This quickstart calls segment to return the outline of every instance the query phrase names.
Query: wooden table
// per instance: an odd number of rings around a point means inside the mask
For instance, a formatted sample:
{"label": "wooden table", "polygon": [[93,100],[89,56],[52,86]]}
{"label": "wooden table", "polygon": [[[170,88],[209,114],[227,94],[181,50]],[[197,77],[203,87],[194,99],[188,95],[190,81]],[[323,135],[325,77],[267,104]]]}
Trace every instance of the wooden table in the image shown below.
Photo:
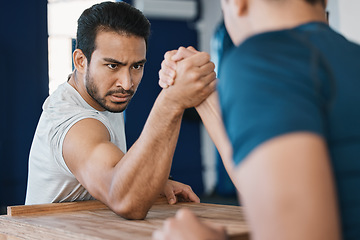
{"label": "wooden table", "polygon": [[145,220],[127,220],[117,215],[99,201],[89,201],[65,203],[57,203],[37,205],[19,206],[8,207],[8,215],[0,216],[0,240],[37,239],[85,239],[89,240],[102,239],[151,239],[152,232],[162,226],[165,219],[174,216],[177,210],[183,207],[189,208],[199,217],[204,221],[213,223],[225,226],[229,235],[229,239],[238,239],[240,240],[249,239],[249,231],[244,219],[242,208],[237,206],[198,203],[181,203],[173,205],[168,205],[165,199],[161,199],[155,203],[149,212]]}

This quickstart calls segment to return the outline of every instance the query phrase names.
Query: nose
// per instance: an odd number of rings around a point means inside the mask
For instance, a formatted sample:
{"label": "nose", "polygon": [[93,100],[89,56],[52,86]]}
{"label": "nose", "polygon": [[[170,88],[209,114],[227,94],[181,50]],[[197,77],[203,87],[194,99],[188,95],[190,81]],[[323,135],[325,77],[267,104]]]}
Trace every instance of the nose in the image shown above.
{"label": "nose", "polygon": [[122,72],[121,70],[117,76],[116,87],[121,87],[125,90],[130,90],[132,88],[133,84],[132,78],[129,70],[123,69],[123,71]]}

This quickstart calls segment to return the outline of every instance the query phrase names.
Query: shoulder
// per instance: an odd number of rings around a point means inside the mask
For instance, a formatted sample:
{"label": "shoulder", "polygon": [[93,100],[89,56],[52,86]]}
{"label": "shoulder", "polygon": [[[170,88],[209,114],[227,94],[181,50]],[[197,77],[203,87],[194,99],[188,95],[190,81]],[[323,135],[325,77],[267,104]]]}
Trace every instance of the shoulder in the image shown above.
{"label": "shoulder", "polygon": [[71,108],[78,106],[80,107],[84,107],[84,101],[81,96],[71,85],[66,82],[60,85],[59,85],[57,89],[51,94],[50,95],[45,102],[43,107],[44,111],[48,111],[60,109],[68,107]]}
{"label": "shoulder", "polygon": [[100,113],[101,112],[91,107],[72,86],[67,83],[63,83],[47,98],[43,106],[43,110],[47,118],[55,124],[56,123],[60,124],[70,121],[70,122],[89,117],[95,118],[101,120],[106,117]]}
{"label": "shoulder", "polygon": [[273,84],[277,86],[283,85],[282,87],[297,85],[307,85],[311,87],[315,84],[314,80],[318,75],[322,60],[320,51],[316,48],[300,33],[295,29],[286,30],[262,33],[251,37],[246,40],[239,46],[233,49],[230,53],[225,56],[222,66],[219,84],[219,91],[232,91],[236,88],[247,91],[251,88],[262,86],[266,86]]}
{"label": "shoulder", "polygon": [[[109,116],[93,108],[85,102],[85,101],[72,86],[65,82],[64,84],[60,85],[56,91],[50,95],[44,104],[41,125],[49,131],[48,135],[50,138],[52,144],[58,144],[62,142],[69,130],[73,128],[74,125],[85,126],[83,129],[93,129],[85,127],[87,123],[97,123],[101,126],[105,126],[107,130],[105,133],[112,135],[111,126]],[[88,121],[81,121],[86,119],[91,119]]]}
{"label": "shoulder", "polygon": [[[307,61],[314,53],[315,49],[313,49],[305,38],[295,30],[284,30],[282,31],[276,31],[263,33],[255,35],[245,40],[242,44],[235,48],[228,54],[224,60],[229,66],[231,63],[239,65],[237,69],[241,70],[250,66],[254,66],[272,68],[283,63],[282,67],[290,64],[294,62],[301,62],[306,59]],[[227,64],[224,66],[226,69]]]}
{"label": "shoulder", "polygon": [[218,86],[220,95],[222,99],[230,92],[237,91],[235,95],[245,97],[249,96],[249,92],[264,90],[270,90],[275,87],[285,88],[293,84],[310,82],[311,64],[311,50],[294,37],[289,31],[274,32],[259,34],[248,39],[242,44],[230,52],[223,60],[220,79]]}
{"label": "shoulder", "polygon": [[223,64],[223,68],[218,87],[221,108],[226,129],[234,149],[234,157],[237,153],[237,159],[241,159],[257,145],[273,137],[292,131],[299,131],[322,132],[322,117],[321,113],[322,103],[321,92],[317,91],[317,73],[314,74],[313,58],[317,53],[302,39],[290,31],[280,31],[278,32],[266,33],[252,37],[246,41],[227,56]]}

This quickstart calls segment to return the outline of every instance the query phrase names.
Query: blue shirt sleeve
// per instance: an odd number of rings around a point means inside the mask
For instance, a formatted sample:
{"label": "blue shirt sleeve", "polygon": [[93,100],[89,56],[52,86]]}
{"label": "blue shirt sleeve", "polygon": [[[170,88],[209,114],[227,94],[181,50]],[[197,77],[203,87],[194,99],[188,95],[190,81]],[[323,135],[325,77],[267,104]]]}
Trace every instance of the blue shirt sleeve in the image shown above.
{"label": "blue shirt sleeve", "polygon": [[301,131],[311,132],[321,135],[325,134],[326,99],[321,89],[321,74],[319,70],[321,63],[319,56],[305,45],[295,41],[289,41],[288,37],[278,33],[254,37],[233,50],[224,61],[222,67],[222,76],[219,82],[218,88],[225,127],[233,148],[233,158],[236,164],[240,163],[253,149],[270,139],[287,133]]}

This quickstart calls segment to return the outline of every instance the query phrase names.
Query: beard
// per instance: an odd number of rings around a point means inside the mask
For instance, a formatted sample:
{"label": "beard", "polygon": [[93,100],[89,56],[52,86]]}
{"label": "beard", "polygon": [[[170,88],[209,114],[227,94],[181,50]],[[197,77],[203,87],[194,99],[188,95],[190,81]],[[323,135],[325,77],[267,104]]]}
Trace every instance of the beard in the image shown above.
{"label": "beard", "polygon": [[[92,76],[90,75],[89,70],[88,68],[86,74],[86,80],[85,78],[86,83],[85,85],[88,93],[99,105],[107,111],[116,113],[123,112],[127,107],[134,94],[134,90],[125,90],[121,87],[115,90],[110,90],[104,95],[106,96],[101,96]],[[105,97],[116,93],[127,94],[131,96],[131,98],[126,102],[118,102],[106,101]]]}

